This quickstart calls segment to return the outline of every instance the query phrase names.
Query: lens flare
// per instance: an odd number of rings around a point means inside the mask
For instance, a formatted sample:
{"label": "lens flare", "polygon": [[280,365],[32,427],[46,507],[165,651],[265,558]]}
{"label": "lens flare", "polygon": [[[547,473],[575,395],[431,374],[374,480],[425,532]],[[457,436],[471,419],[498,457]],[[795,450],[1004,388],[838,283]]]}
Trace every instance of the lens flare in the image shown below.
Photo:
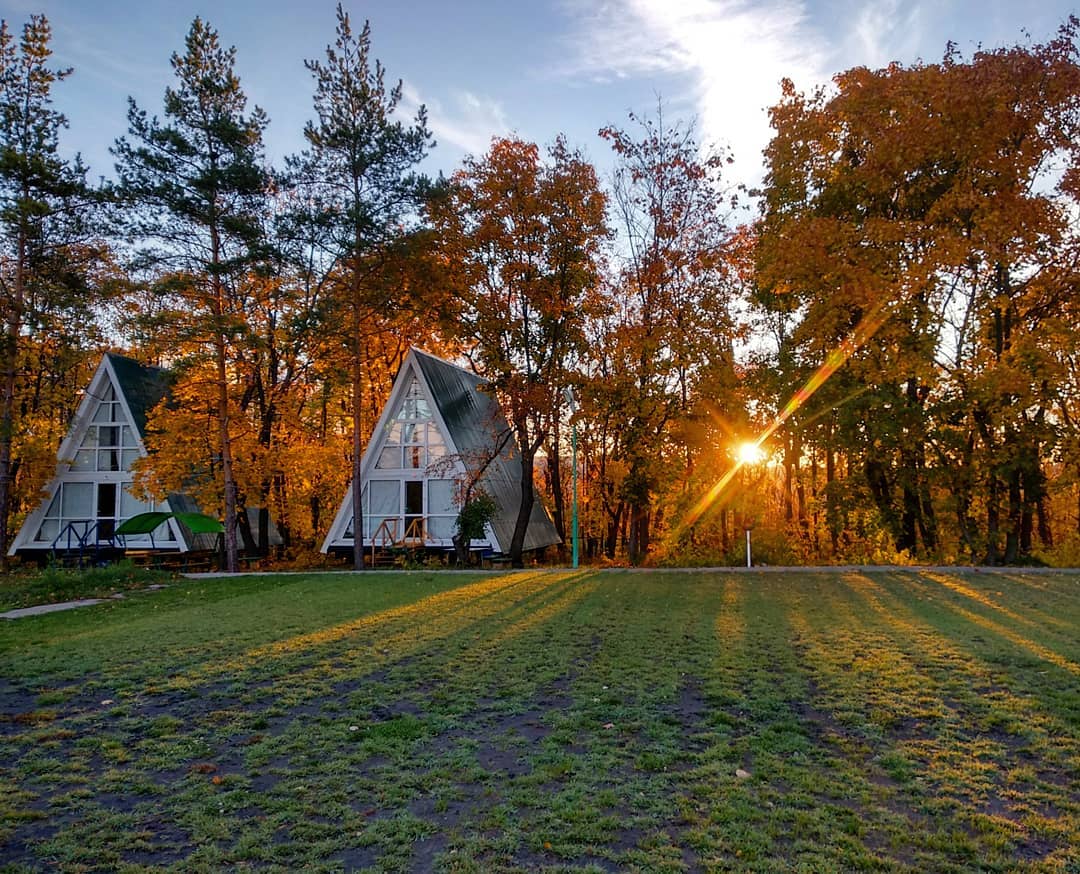
{"label": "lens flare", "polygon": [[[759,449],[798,410],[802,407],[841,366],[878,331],[889,316],[883,305],[879,303],[866,313],[852,332],[837,348],[829,352],[826,359],[807,381],[789,400],[769,425],[755,440],[745,444]],[[682,527],[693,526],[701,517],[723,494],[743,466],[758,462],[760,458],[752,460],[742,457],[741,446],[735,465],[724,474],[694,506],[683,521]]]}
{"label": "lens flare", "polygon": [[736,449],[736,457],[740,465],[753,465],[761,462],[766,456],[766,454],[757,441],[747,441],[738,445]]}

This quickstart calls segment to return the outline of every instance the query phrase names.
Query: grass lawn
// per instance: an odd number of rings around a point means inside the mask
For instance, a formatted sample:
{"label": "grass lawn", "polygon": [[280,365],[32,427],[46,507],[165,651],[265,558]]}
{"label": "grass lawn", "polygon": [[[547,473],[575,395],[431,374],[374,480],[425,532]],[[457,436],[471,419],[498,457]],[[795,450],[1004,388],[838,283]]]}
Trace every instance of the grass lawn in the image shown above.
{"label": "grass lawn", "polygon": [[80,610],[0,623],[0,870],[128,871],[313,870],[427,871],[1080,872],[1080,577],[1075,574],[589,572],[557,571],[476,575],[376,573],[183,580],[166,589]]}

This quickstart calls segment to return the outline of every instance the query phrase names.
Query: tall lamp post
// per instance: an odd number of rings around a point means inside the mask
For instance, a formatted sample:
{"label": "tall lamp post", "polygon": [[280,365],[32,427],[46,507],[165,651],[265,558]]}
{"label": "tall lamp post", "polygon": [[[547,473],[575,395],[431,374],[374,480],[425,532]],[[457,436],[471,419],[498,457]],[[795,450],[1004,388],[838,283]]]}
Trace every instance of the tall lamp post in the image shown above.
{"label": "tall lamp post", "polygon": [[572,389],[568,387],[565,390],[565,396],[571,412],[572,420],[572,514],[572,568],[577,569],[579,565],[579,533],[578,500],[577,429],[576,421],[573,417],[576,410],[576,403]]}

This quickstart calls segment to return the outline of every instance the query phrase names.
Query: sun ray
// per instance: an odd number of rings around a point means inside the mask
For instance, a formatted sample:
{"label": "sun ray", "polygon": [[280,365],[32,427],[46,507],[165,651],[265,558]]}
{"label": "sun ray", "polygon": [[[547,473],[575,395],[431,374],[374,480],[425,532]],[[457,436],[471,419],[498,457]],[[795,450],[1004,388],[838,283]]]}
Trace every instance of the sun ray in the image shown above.
{"label": "sun ray", "polygon": [[[792,396],[772,421],[757,438],[747,444],[754,447],[759,451],[764,443],[784,425],[791,416],[810,400],[813,396],[837,370],[877,332],[887,319],[888,313],[883,303],[878,303],[866,313],[852,332],[837,348],[829,352],[825,360],[798,391]],[[693,526],[722,495],[746,462],[741,456],[693,507],[682,522],[681,527]],[[850,400],[854,395],[843,400]]]}

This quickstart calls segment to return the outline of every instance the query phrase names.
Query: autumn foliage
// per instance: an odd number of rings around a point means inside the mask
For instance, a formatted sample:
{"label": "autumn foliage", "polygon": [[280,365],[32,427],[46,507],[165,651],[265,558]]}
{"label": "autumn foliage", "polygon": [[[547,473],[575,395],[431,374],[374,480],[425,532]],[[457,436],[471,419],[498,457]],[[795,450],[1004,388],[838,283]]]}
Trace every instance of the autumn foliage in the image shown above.
{"label": "autumn foliage", "polygon": [[[0,345],[0,545],[37,500],[83,385],[102,351],[112,348],[175,371],[173,394],[153,412],[137,486],[153,494],[183,491],[229,522],[236,549],[269,553],[271,518],[282,537],[279,558],[310,562],[347,488],[399,365],[412,344],[472,365],[501,403],[521,453],[523,501],[510,557],[518,564],[533,501],[543,504],[569,540],[571,432],[577,433],[581,553],[586,562],[741,563],[745,529],[752,529],[759,561],[775,562],[1080,562],[1080,69],[1075,18],[1050,41],[963,54],[950,44],[939,62],[847,70],[809,94],[788,80],[770,114],[773,130],[761,190],[733,196],[727,153],[697,141],[694,125],[666,118],[664,107],[599,130],[614,169],[605,182],[582,151],[555,134],[547,147],[505,136],[442,180],[416,172],[432,144],[424,108],[401,120],[402,85],[386,85],[366,26],[356,33],[339,6],[335,41],[322,61],[306,63],[316,92],[304,152],[278,170],[266,167],[261,138],[270,120],[247,103],[232,61],[210,24],[195,20],[159,118],[130,105],[129,134],[116,143],[117,183],[91,191],[81,165],[58,157],[64,119],[50,108],[49,94],[70,72],[51,67],[48,22],[32,17],[20,42],[0,28],[0,274],[5,320]],[[735,446],[749,439],[765,452],[761,461],[739,460]]]}

